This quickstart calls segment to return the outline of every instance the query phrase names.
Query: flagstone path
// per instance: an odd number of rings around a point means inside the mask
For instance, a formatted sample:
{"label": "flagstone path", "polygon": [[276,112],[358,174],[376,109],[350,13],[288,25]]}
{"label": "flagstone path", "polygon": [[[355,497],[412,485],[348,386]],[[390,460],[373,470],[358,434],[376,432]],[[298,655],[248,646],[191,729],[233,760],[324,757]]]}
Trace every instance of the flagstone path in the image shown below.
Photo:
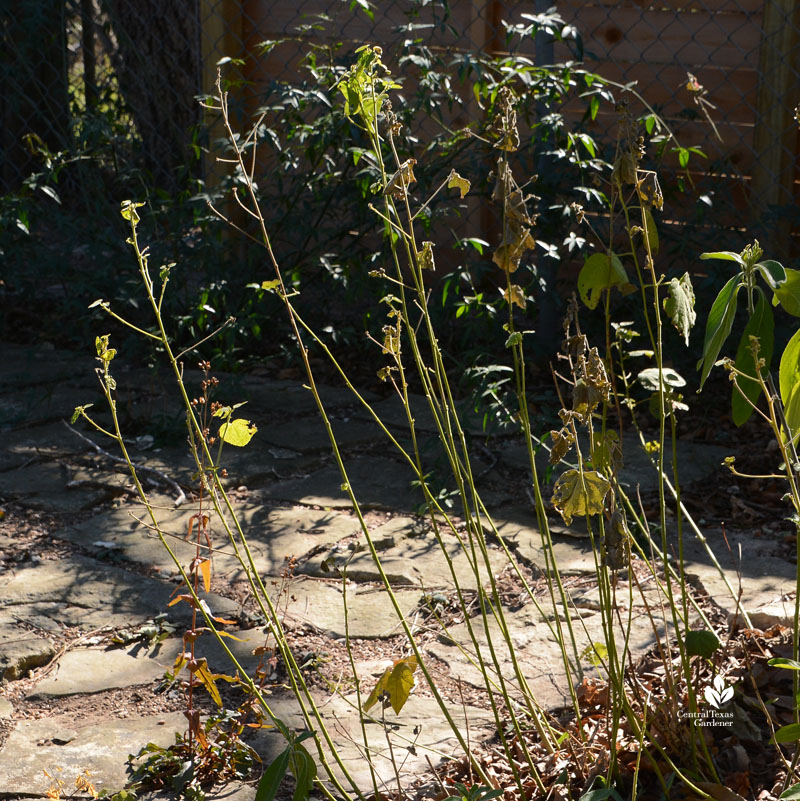
{"label": "flagstone path", "polygon": [[[119,789],[125,782],[126,757],[148,742],[168,745],[185,727],[179,701],[160,702],[154,692],[181,649],[180,627],[188,622],[185,605],[167,606],[178,585],[174,564],[157,539],[136,519],[144,517],[128,475],[64,426],[76,404],[95,403],[99,420],[105,421],[90,354],[63,353],[51,348],[3,345],[0,378],[0,536],[0,726],[0,798],[44,798],[52,783],[43,770],[68,782],[88,768],[98,789]],[[336,649],[347,633],[363,652],[357,659],[358,672],[368,687],[399,654],[401,629],[351,510],[310,393],[297,382],[254,376],[220,376],[222,402],[248,401],[247,414],[260,428],[248,449],[229,448],[226,479],[251,544],[255,565],[275,597],[286,599],[286,627]],[[384,436],[345,388],[321,387],[353,486],[366,511],[370,533],[405,617],[418,622],[424,610],[423,593],[446,601],[454,580],[419,508],[422,498],[407,467],[393,455]],[[189,490],[193,467],[181,446],[181,419],[169,398],[169,374],[128,368],[120,357],[114,364],[122,420],[131,431],[132,458],[171,477]],[[504,541],[535,579],[546,567],[540,536],[525,489],[527,450],[511,437],[482,441],[478,422],[466,417],[485,498]],[[727,532],[733,555],[719,554],[730,583],[741,573],[743,601],[758,626],[789,619],[793,572],[778,538],[757,540],[736,530]],[[550,627],[554,619],[543,596],[542,611],[511,601],[505,617],[527,682],[543,705],[556,708],[565,701],[564,669]],[[212,591],[206,598],[214,613],[235,621],[231,648],[246,670],[256,668],[255,648],[264,642],[263,624],[242,592],[243,574],[237,561],[222,544],[215,553]],[[579,650],[599,636],[601,620],[594,587],[595,559],[580,525],[570,530],[553,518],[555,556],[581,619]],[[404,750],[404,771],[414,776],[458,747],[425,688],[418,688],[392,726]],[[423,638],[424,651],[444,685],[481,688],[484,680],[469,657],[469,626],[482,651],[489,641],[480,617],[452,622],[446,634]],[[362,729],[350,689],[338,695],[315,686],[314,693],[356,783],[370,787],[360,743]],[[171,487],[146,476],[163,527],[184,564],[194,556],[194,547],[184,540],[195,502],[176,507]],[[731,615],[736,607],[701,545],[687,536],[685,563],[696,587]],[[685,484],[701,481],[716,470],[729,449],[684,442],[680,449]],[[495,731],[494,719],[476,689],[463,706],[451,696],[457,721],[475,742]],[[643,450],[628,438],[622,482],[652,493],[655,480]],[[395,435],[403,439],[405,416],[397,401],[366,393]],[[475,579],[457,538],[446,534],[444,544],[459,582],[474,587]],[[414,397],[413,408],[423,446],[435,456],[432,424],[423,398]],[[377,768],[387,783],[392,781],[391,761],[378,726],[369,723]],[[29,512],[57,522],[55,529],[21,541],[19,524]],[[291,725],[302,725],[294,697],[278,691],[270,698],[276,712]],[[282,748],[279,736],[262,732],[251,741],[267,764]],[[219,646],[201,638],[197,645],[214,672],[230,669]],[[630,647],[639,654],[654,642],[650,627],[635,624]],[[166,620],[177,632],[153,648],[136,633],[156,631]],[[489,563],[494,576],[503,575],[509,559],[490,537]],[[348,620],[345,626],[341,581],[330,566],[348,559]],[[213,797],[252,801],[253,786],[226,787]],[[282,575],[289,555],[295,558],[294,577],[284,592]],[[497,659],[511,672],[510,656],[500,648]],[[201,376],[188,371],[188,383],[196,388]],[[82,427],[102,448],[110,447]],[[635,606],[634,621],[645,615]]]}

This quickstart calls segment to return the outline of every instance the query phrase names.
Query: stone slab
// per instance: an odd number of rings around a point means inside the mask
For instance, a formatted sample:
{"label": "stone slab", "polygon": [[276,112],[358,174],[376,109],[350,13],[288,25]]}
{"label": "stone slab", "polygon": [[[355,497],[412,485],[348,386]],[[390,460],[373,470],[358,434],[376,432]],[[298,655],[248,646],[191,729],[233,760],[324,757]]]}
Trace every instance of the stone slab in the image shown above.
{"label": "stone slab", "polygon": [[92,371],[94,353],[81,353],[59,350],[45,344],[36,346],[1,343],[3,367],[3,387],[11,389],[24,388],[44,384],[51,384],[66,381],[80,381],[84,370],[88,370],[88,376],[84,382],[88,384],[95,384],[96,380]]}
{"label": "stone slab", "polygon": [[[122,648],[116,647],[107,648],[101,647],[81,648],[68,651],[58,661],[57,667],[31,690],[27,697],[36,699],[102,692],[107,690],[150,683],[161,679],[167,670],[171,670],[178,655],[184,650],[182,638],[172,637],[153,647],[140,643]],[[226,628],[227,632],[239,639],[226,638],[226,644],[242,667],[249,673],[258,665],[258,657],[253,657],[252,650],[265,643],[266,635],[257,629],[243,630]],[[212,672],[233,673],[233,663],[212,634],[206,633],[195,641],[196,657],[207,659]]]}
{"label": "stone slab", "polygon": [[[258,431],[259,441],[265,442],[271,445],[307,453],[331,452],[331,444],[326,428],[319,416],[311,415],[305,417],[266,423]],[[369,444],[381,440],[382,434],[377,424],[359,420],[330,419],[331,427],[340,448]]]}
{"label": "stone slab", "polygon": [[[418,519],[406,517],[398,517],[371,532],[382,567],[391,583],[416,585],[423,589],[454,587],[453,573],[462,588],[476,587],[476,580],[467,543],[448,531],[441,531],[438,541],[431,528]],[[356,582],[381,582],[381,575],[362,536],[321,554],[315,554],[299,568],[307,575],[322,576],[329,575],[330,565],[334,564],[345,570],[348,578]],[[493,573],[498,573],[508,561],[505,554],[494,548],[488,548],[489,561]],[[477,567],[481,585],[490,579],[485,563],[479,558]]]}
{"label": "stone slab", "polygon": [[[492,518],[498,532],[509,547],[516,552],[524,563],[535,566],[544,572],[548,570],[547,550],[543,544],[534,509],[528,506],[505,506]],[[596,572],[596,565],[591,543],[585,531],[581,529],[581,520],[575,519],[573,527],[568,528],[558,524],[550,525],[552,550],[559,572],[563,575],[573,575]]]}
{"label": "stone slab", "polygon": [[[784,544],[765,538],[754,538],[751,532],[726,529],[724,538],[721,529],[713,528],[704,532],[708,542],[721,566],[734,593],[738,593],[740,578],[742,594],[741,605],[750,615],[752,626],[766,628],[776,623],[793,626],[796,579],[794,560],[786,557]],[[691,581],[702,590],[732,618],[736,613],[737,603],[703,546],[686,526],[684,538],[685,570]],[[677,543],[677,534],[672,532],[671,540]]]}
{"label": "stone slab", "polygon": [[[58,561],[48,561],[15,570],[0,589],[0,622],[24,622],[46,631],[59,631],[62,626],[77,626],[87,630],[109,626],[120,627],[150,619],[161,612],[168,612],[170,618],[180,623],[189,619],[189,605],[182,603],[166,608],[175,588],[173,584],[133,573],[80,556],[75,555]],[[238,612],[238,604],[211,593],[207,598],[213,612],[227,616],[235,616]]]}
{"label": "stone slab", "polygon": [[[678,441],[678,455],[681,484],[685,486],[693,482],[704,479],[716,471],[724,469],[721,465],[725,457],[731,454],[730,448],[700,443]],[[627,432],[623,438],[624,464],[619,476],[623,488],[634,491],[638,484],[642,491],[656,491],[658,486],[656,470],[651,463],[649,455],[643,450],[637,434]],[[501,452],[501,461],[508,466],[529,471],[529,458],[527,449],[523,442],[514,442],[504,446]],[[574,450],[569,453],[565,462],[552,468],[549,464],[549,453],[543,445],[536,453],[537,470],[541,478],[548,469],[552,469],[554,479],[571,465]],[[671,445],[665,456],[665,472],[672,479]],[[581,445],[585,453],[588,446],[587,441]]]}
{"label": "stone slab", "polygon": [[[355,694],[344,697],[337,695],[318,701],[325,724],[338,746],[343,764],[355,786],[365,794],[371,794],[373,786],[367,754],[375,770],[379,790],[388,793],[396,792],[397,784],[386,737],[391,738],[395,759],[402,763],[401,779],[413,780],[429,769],[426,757],[435,765],[446,758],[462,754],[456,737],[434,700],[413,692],[398,716],[390,709],[385,712],[385,729],[379,708],[374,707],[364,717],[367,740],[365,745]],[[453,718],[462,737],[477,742],[485,740],[492,732],[491,711],[468,706],[453,710]],[[254,748],[263,756],[265,763],[282,749],[284,741],[278,733],[260,730],[252,742]],[[335,775],[347,788],[351,786],[341,770],[328,755],[328,762],[333,765]],[[364,682],[365,690],[370,690],[377,679],[370,677]],[[424,682],[424,678],[418,674],[417,683]],[[310,750],[317,759],[317,754],[312,744]],[[469,734],[466,727],[465,716],[469,723]],[[407,750],[413,744],[415,753]]]}
{"label": "stone slab", "polygon": [[[185,730],[185,718],[179,711],[155,716],[84,724],[68,715],[18,722],[0,752],[0,787],[3,793],[39,796],[44,796],[50,787],[50,780],[43,774],[43,769],[64,779],[70,789],[74,788],[75,778],[86,770],[91,772],[96,789],[114,791],[121,789],[127,781],[126,762],[128,755],[136,752],[150,741],[165,747],[174,741],[175,732]],[[54,733],[61,730],[68,732],[64,744],[56,744],[53,739]]]}
{"label": "stone slab", "polygon": [[0,473],[0,498],[12,499],[24,503],[27,507],[60,513],[69,514],[92,508],[121,490],[126,484],[125,478],[101,471],[82,471],[80,478],[84,481],[91,481],[82,485],[69,485],[75,476],[64,464],[54,461],[38,463]]}
{"label": "stone slab", "polygon": [[[345,626],[344,609],[341,587],[335,583],[310,579],[298,579],[290,585],[291,603],[287,606],[286,617],[288,625],[310,625],[337,638],[344,638],[348,630],[350,637],[358,639],[374,639],[392,636],[402,631],[391,600],[383,588],[349,585],[347,591],[348,627]],[[403,614],[409,619],[422,597],[419,590],[397,590],[395,594]]]}
{"label": "stone slab", "polygon": [[[423,501],[422,491],[410,485],[415,475],[409,466],[386,458],[363,457],[345,461],[348,477],[357,499],[363,508],[384,508],[408,511],[417,508]],[[266,497],[337,509],[351,508],[349,496],[342,488],[342,478],[338,468],[329,465],[304,477],[279,482],[267,487],[263,492]]]}
{"label": "stone slab", "polygon": [[13,716],[14,708],[12,703],[6,698],[0,697],[0,719],[9,719]]}
{"label": "stone slab", "polygon": [[55,649],[51,640],[39,636],[25,629],[0,622],[0,679],[14,680],[24,676],[29,670],[48,664],[55,654]]}
{"label": "stone slab", "polygon": [[64,459],[85,450],[88,446],[60,423],[58,422],[3,433],[2,448],[0,452],[0,471],[11,470],[36,461],[51,461],[55,458]]}
{"label": "stone slab", "polygon": [[[557,641],[557,620],[564,621],[563,609],[553,609],[549,601],[543,601],[542,614],[530,603],[516,612],[506,612],[505,617],[518,664],[525,682],[538,703],[545,708],[553,710],[569,704],[569,694],[563,655]],[[490,615],[487,626],[479,616],[469,621],[478,647],[476,652],[466,623],[457,624],[441,635],[438,641],[426,646],[426,651],[441,660],[449,667],[451,677],[460,679],[478,688],[485,688],[485,681],[477,663],[479,654],[494,681],[498,681],[498,671],[493,663],[489,644],[490,640],[498,659],[500,673],[507,683],[512,696],[521,696],[510,653],[496,619]],[[579,621],[573,610],[572,616],[578,654],[582,656],[582,668],[586,676],[597,676],[597,672],[583,655],[592,642],[605,642],[602,615],[590,610],[584,602]],[[656,639],[644,606],[633,606],[628,645],[634,660],[655,644]],[[620,600],[621,619],[627,622],[628,612]],[[574,651],[566,638],[569,659],[574,662]],[[563,627],[563,637],[568,638],[567,630]],[[624,640],[620,629],[618,643]],[[655,598],[650,597],[651,609]]]}
{"label": "stone slab", "polygon": [[[303,507],[268,507],[255,503],[244,502],[235,505],[237,516],[248,539],[256,567],[260,573],[273,576],[280,575],[287,556],[301,557],[314,548],[334,543],[356,531],[359,525],[353,517],[336,512],[310,509]],[[175,570],[173,561],[155,534],[134,518],[150,522],[146,511],[141,502],[98,515],[79,525],[57,531],[55,536],[90,548],[99,541],[113,544],[126,559],[170,572]],[[196,546],[185,539],[190,526],[190,518],[197,513],[197,505],[188,504],[175,509],[170,496],[153,496],[151,500],[162,530],[168,537],[170,546],[185,566],[196,556]],[[212,557],[213,574],[232,579],[241,577],[243,572],[219,519],[212,515],[209,533],[214,550]]]}

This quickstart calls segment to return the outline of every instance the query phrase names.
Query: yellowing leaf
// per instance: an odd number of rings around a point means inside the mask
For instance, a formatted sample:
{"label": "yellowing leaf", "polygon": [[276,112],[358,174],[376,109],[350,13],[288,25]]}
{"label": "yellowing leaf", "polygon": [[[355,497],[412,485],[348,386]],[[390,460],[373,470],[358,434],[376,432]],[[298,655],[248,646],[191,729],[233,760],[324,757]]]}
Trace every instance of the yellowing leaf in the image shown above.
{"label": "yellowing leaf", "polygon": [[194,675],[201,681],[217,706],[221,707],[222,703],[219,691],[215,684],[214,677],[210,672],[206,663],[203,660],[194,671]]}
{"label": "yellowing leaf", "polygon": [[224,441],[228,444],[240,447],[246,446],[257,431],[257,427],[249,421],[241,418],[224,423],[220,428],[220,435]]}
{"label": "yellowing leaf", "polygon": [[468,192],[471,186],[470,181],[464,178],[454,170],[449,173],[447,186],[449,189],[456,188],[460,191],[460,197],[463,199]]}
{"label": "yellowing leaf", "polygon": [[388,695],[388,701],[395,713],[398,715],[406,702],[415,683],[413,675],[417,667],[416,657],[412,656],[396,661],[392,667],[387,669],[374,688],[364,705],[364,712],[368,711],[378,700],[384,700]]}
{"label": "yellowing leaf", "polygon": [[210,592],[211,586],[210,560],[206,559],[199,563],[199,567],[202,574],[204,586],[206,593]]}
{"label": "yellowing leaf", "polygon": [[552,500],[553,505],[561,515],[566,525],[570,526],[573,516],[584,516],[598,514],[604,510],[604,500],[610,488],[610,482],[597,471],[585,471],[582,477],[578,470],[572,469],[561,475],[554,485]]}

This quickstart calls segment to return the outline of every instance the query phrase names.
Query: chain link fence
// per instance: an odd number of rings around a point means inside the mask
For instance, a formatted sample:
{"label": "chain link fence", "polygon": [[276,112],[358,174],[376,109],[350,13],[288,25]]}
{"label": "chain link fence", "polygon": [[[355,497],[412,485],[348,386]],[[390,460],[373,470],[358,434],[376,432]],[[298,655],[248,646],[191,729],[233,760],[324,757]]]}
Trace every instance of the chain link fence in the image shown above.
{"label": "chain link fence", "polygon": [[[381,44],[388,53],[409,38],[442,52],[504,52],[508,27],[553,6],[550,0],[505,1],[321,0],[79,0],[0,0],[2,93],[0,97],[0,189],[11,192],[39,164],[36,143],[52,151],[67,150],[91,135],[91,120],[103,115],[132,139],[142,167],[157,184],[170,189],[185,170],[208,171],[213,165],[188,158],[209,137],[196,96],[212,91],[220,58],[245,59],[238,67],[244,83],[238,95],[244,112],[256,110],[264,86],[298,78],[300,61],[310,42],[345,41],[354,48],[365,42]],[[690,171],[681,178],[676,155],[672,162],[677,179],[690,181],[714,208],[714,223],[742,227],[753,215],[787,225],[798,194],[798,136],[793,114],[800,97],[800,3],[793,0],[560,0],[554,4],[566,27],[566,44],[539,33],[522,52],[540,64],[582,58],[588,68],[621,85],[636,81],[637,90],[666,120],[684,147],[699,147],[708,158],[693,159]],[[600,113],[589,129],[614,131],[613,111]],[[258,45],[269,38],[283,42],[264,56]]]}

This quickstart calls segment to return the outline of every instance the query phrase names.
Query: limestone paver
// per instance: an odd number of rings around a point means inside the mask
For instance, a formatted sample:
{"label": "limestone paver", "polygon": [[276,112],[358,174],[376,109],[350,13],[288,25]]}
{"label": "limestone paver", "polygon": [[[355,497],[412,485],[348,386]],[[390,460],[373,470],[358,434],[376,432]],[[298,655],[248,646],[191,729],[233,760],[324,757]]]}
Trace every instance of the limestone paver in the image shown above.
{"label": "limestone paver", "polygon": [[[549,560],[537,525],[535,513],[532,506],[513,506],[509,505],[501,508],[492,518],[499,533],[509,547],[519,555],[523,561],[544,571],[548,570]],[[581,529],[580,519],[575,519],[573,528],[567,528],[560,524],[551,524],[551,530],[553,555],[561,575],[581,574],[595,572],[596,564],[589,537]]]}
{"label": "limestone paver", "polygon": [[27,673],[30,669],[48,664],[55,653],[55,648],[51,639],[41,637],[27,630],[3,621],[0,617],[0,678],[12,680],[19,678]]}
{"label": "limestone paver", "polygon": [[[678,441],[678,452],[681,483],[685,485],[703,479],[717,470],[723,469],[721,465],[725,457],[732,454],[730,448],[700,443]],[[624,463],[620,475],[620,483],[627,489],[635,489],[638,484],[644,492],[657,489],[657,474],[639,440],[638,435],[628,433],[623,436]],[[518,440],[513,440],[501,449],[501,461],[509,466],[525,470],[529,470],[529,460],[527,448]],[[544,475],[549,466],[549,452],[542,446],[536,453],[537,467],[540,477]],[[672,477],[671,452],[666,455],[665,470],[668,476]],[[563,463],[554,469],[556,475],[566,469],[567,464]],[[582,447],[585,453],[589,443],[583,443]],[[568,463],[574,455],[572,451],[567,458]]]}
{"label": "limestone paver", "polygon": [[[286,617],[289,624],[300,625],[305,624],[326,632],[336,638],[343,638],[348,630],[352,638],[378,638],[399,634],[402,630],[388,594],[381,588],[352,584],[347,587],[348,627],[345,626],[344,608],[340,582],[328,582],[311,579],[298,579],[290,585],[291,603],[287,606]],[[421,598],[420,590],[397,590],[395,595],[402,611],[407,618],[411,616]]]}
{"label": "limestone paver", "polygon": [[[256,567],[261,574],[279,576],[287,556],[301,557],[314,548],[334,543],[356,531],[358,524],[355,518],[336,512],[296,507],[271,508],[248,502],[235,505],[237,516],[248,539]],[[145,507],[137,505],[102,513],[79,525],[56,531],[56,536],[90,548],[97,542],[104,542],[114,546],[126,559],[168,571],[176,570],[173,561],[155,534],[138,520],[149,521]],[[152,501],[161,527],[167,536],[170,546],[185,566],[196,556],[196,547],[185,539],[193,516],[197,514],[197,506],[191,503],[175,509],[170,496],[153,496]],[[212,560],[216,576],[238,578],[243,571],[218,518],[212,516],[209,531],[214,549]]]}
{"label": "limestone paver", "polygon": [[[752,625],[764,629],[776,623],[793,626],[794,606],[793,594],[796,584],[795,561],[787,558],[779,543],[755,538],[748,532],[727,530],[724,538],[722,532],[717,529],[706,531],[706,536],[733,590],[733,594],[726,586],[718,570],[714,567],[701,543],[688,531],[684,537],[685,570],[692,582],[702,588],[710,598],[732,617],[737,614],[737,602],[734,596],[738,593],[741,579],[741,606],[750,614]],[[673,541],[678,540],[675,533]],[[730,547],[725,544],[725,537]]]}
{"label": "limestone paver", "polygon": [[[544,617],[529,603],[520,610],[505,615],[520,671],[532,694],[543,707],[553,709],[568,705],[569,697],[563,656],[555,637],[556,614],[548,604],[543,607]],[[427,651],[448,665],[451,676],[480,688],[485,686],[483,675],[475,663],[475,649],[466,623],[455,625],[436,642],[427,646]],[[515,689],[518,685],[511,656],[494,617],[488,618],[488,627],[479,616],[471,620],[472,631],[485,664],[490,667],[489,677],[497,683],[499,674],[493,664],[489,643],[490,639],[498,658],[501,676],[508,682],[513,696],[520,695]],[[593,675],[593,669],[587,658],[586,650],[592,643],[604,641],[602,616],[596,612],[580,610],[580,621],[573,622],[578,654],[582,657],[583,669],[587,675]],[[634,606],[633,617],[628,645],[634,659],[656,643],[656,638],[643,607]],[[568,658],[574,663],[574,651],[568,643]],[[622,620],[627,621],[627,612],[621,604]],[[565,627],[563,636],[569,644],[568,633]],[[563,610],[556,616],[563,621]],[[617,641],[622,642],[623,638],[621,630]]]}
{"label": "limestone paver", "polygon": [[[384,508],[408,511],[417,508],[423,501],[422,491],[410,485],[415,476],[409,466],[396,461],[380,457],[360,457],[344,461],[348,477],[357,499],[364,508]],[[265,497],[318,506],[343,509],[352,507],[349,498],[343,487],[342,476],[336,466],[328,466],[303,477],[274,483],[263,490]]]}
{"label": "limestone paver", "polygon": [[69,470],[61,461],[48,461],[13,469],[0,473],[0,495],[23,503],[29,507],[67,515],[95,507],[103,501],[122,493],[132,484],[129,478],[104,470]]}
{"label": "limestone paver", "polygon": [[31,796],[44,796],[51,787],[50,779],[44,775],[43,770],[63,778],[67,787],[73,790],[75,778],[88,769],[98,791],[105,789],[115,791],[122,788],[126,781],[126,761],[129,754],[135,753],[150,741],[165,747],[174,742],[175,732],[185,730],[185,718],[180,712],[140,718],[120,719],[84,725],[67,715],[18,722],[0,753],[0,787],[3,793]]}
{"label": "limestone paver", "polygon": [[[379,553],[382,567],[391,582],[397,584],[413,584],[426,589],[454,586],[453,573],[463,588],[475,587],[476,579],[468,544],[448,531],[440,532],[441,545],[431,528],[421,525],[419,520],[406,517],[396,518],[372,532],[373,541]],[[316,554],[301,567],[302,572],[317,576],[323,576],[330,572],[332,563],[346,570],[347,577],[354,581],[381,582],[381,576],[363,538],[354,541],[336,546],[328,552]],[[495,574],[508,562],[506,555],[497,548],[489,548],[490,565]],[[489,579],[485,564],[479,556],[477,565],[481,585]]]}
{"label": "limestone paver", "polygon": [[[0,620],[25,623],[47,631],[59,631],[63,625],[92,629],[112,626],[118,627],[144,621],[167,610],[171,619],[186,622],[190,608],[183,602],[166,610],[176,585],[136,574],[78,555],[56,561],[47,561],[15,570],[0,590]],[[214,612],[228,616],[237,614],[238,606],[232,600],[211,594],[207,600]]]}
{"label": "limestone paver", "polygon": [[[318,703],[328,729],[338,744],[343,765],[353,782],[361,791],[373,787],[367,754],[377,775],[379,791],[398,790],[386,736],[391,739],[395,758],[403,763],[403,775],[406,779],[413,778],[428,768],[426,757],[435,765],[444,757],[458,755],[461,751],[459,744],[444,716],[432,698],[413,693],[398,716],[389,708],[383,722],[377,704],[365,719],[367,742],[365,747],[355,695],[343,697],[337,696],[320,699]],[[491,713],[484,709],[468,706],[452,712],[456,725],[463,739],[470,737],[476,742],[485,739],[492,731]],[[259,731],[254,741],[254,747],[260,752],[265,749],[272,754],[279,753],[283,746],[282,738],[273,732]],[[328,757],[339,780],[349,787],[344,771]],[[371,679],[364,684],[369,688],[376,679]],[[469,734],[465,718],[469,719]]]}
{"label": "limestone paver", "polygon": [[[58,660],[57,667],[32,689],[28,698],[42,698],[101,692],[110,689],[145,684],[161,679],[167,670],[172,668],[177,656],[184,650],[182,638],[172,637],[153,647],[140,643],[122,648],[91,647],[75,649],[67,652]],[[266,636],[258,629],[244,630],[226,629],[238,639],[226,638],[226,644],[244,669],[252,672],[258,663],[258,657],[253,656],[252,650],[265,643]],[[233,665],[212,634],[208,633],[196,640],[195,653],[198,658],[206,657],[212,672],[233,672]]]}

